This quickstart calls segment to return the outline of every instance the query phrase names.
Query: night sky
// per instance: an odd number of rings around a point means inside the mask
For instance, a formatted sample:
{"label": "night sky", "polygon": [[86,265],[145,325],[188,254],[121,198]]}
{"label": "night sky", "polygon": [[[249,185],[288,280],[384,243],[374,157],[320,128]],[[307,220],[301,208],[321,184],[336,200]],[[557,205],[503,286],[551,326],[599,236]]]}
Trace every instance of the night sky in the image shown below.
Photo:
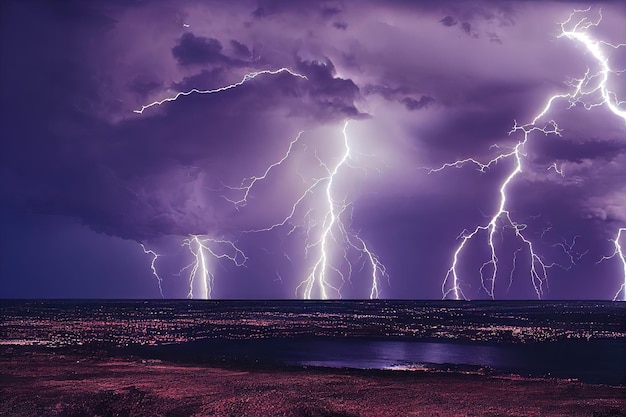
{"label": "night sky", "polygon": [[[626,26],[626,4],[621,1],[592,3],[590,10],[569,15],[591,3],[522,1],[186,1],[60,1],[4,0],[1,5],[0,66],[0,297],[43,298],[161,298],[285,298],[379,298],[624,299],[625,272],[614,240],[626,247],[626,205],[626,100],[626,47]],[[564,30],[607,42],[595,45],[613,70],[604,81],[602,64],[580,39],[560,35]],[[193,93],[137,113],[143,106],[194,89],[213,90],[241,84],[215,93]],[[511,175],[500,217],[501,188]],[[556,94],[547,112],[531,124]],[[464,241],[477,226],[486,228]]]}

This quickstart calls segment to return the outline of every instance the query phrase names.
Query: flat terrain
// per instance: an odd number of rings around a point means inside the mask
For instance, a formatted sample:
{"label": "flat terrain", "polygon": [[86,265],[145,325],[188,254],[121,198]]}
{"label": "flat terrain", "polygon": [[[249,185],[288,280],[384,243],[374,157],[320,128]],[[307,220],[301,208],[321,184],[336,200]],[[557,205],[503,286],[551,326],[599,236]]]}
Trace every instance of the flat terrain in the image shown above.
{"label": "flat terrain", "polygon": [[97,354],[3,349],[0,353],[0,415],[13,417],[50,416],[298,416],[306,417],[355,416],[510,416],[523,417],[578,416],[609,417],[626,416],[626,388],[583,384],[572,381],[539,380],[433,372],[331,370],[307,368],[250,369],[207,366],[188,366],[129,357],[113,357]]}

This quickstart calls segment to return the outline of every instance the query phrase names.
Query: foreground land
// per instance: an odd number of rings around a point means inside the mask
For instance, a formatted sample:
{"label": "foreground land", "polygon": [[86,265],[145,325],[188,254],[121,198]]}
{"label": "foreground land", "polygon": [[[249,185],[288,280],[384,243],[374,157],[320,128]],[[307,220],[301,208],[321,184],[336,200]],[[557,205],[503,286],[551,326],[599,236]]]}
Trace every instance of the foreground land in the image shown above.
{"label": "foreground land", "polygon": [[115,357],[101,354],[47,350],[3,349],[0,353],[0,415],[20,417],[43,416],[278,416],[326,417],[335,416],[517,416],[572,416],[612,417],[626,416],[626,390],[622,387],[590,385],[573,381],[535,380],[508,377],[435,372],[330,370],[310,368],[280,368],[272,369],[206,366],[190,366],[130,357]]}

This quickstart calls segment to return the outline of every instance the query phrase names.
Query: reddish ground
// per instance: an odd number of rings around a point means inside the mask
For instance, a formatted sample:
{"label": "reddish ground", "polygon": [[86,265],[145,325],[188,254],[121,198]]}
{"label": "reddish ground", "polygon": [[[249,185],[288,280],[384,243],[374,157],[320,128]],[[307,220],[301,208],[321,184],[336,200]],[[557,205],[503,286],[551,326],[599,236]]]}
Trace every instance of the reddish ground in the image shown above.
{"label": "reddish ground", "polygon": [[626,389],[621,387],[593,386],[569,381],[537,380],[425,372],[321,370],[315,369],[238,370],[143,361],[138,359],[96,357],[73,354],[3,352],[0,356],[0,416],[34,416],[300,416],[304,417],[357,416],[512,416],[521,417],[578,416],[609,417],[626,416]]}

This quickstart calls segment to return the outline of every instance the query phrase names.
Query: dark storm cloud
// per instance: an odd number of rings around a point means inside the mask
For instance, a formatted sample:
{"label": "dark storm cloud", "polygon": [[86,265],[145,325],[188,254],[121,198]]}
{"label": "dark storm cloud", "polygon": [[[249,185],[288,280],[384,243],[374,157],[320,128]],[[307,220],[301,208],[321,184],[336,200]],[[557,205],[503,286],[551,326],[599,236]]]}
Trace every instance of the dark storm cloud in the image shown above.
{"label": "dark storm cloud", "polygon": [[455,19],[451,16],[447,16],[440,20],[440,22],[445,26],[450,27],[454,26],[458,23],[456,19]]}
{"label": "dark storm cloud", "polygon": [[411,111],[416,110],[421,110],[435,103],[436,101],[433,97],[425,95],[415,99],[411,94],[408,88],[404,87],[391,88],[391,87],[379,85],[368,85],[363,88],[363,93],[367,95],[372,94],[376,94],[380,95],[389,101],[398,102],[404,105],[406,109]]}
{"label": "dark storm cloud", "polygon": [[[47,70],[34,82],[17,81],[4,90],[3,98],[16,97],[10,106],[24,117],[3,122],[3,156],[11,155],[3,166],[3,177],[11,179],[3,184],[3,194],[15,209],[77,217],[95,230],[129,239],[142,240],[164,235],[219,233],[237,228],[226,220],[235,209],[213,190],[223,187],[221,181],[237,184],[241,179],[231,161],[239,161],[259,172],[268,158],[259,158],[258,150],[267,151],[276,146],[280,147],[298,131],[285,129],[285,117],[299,119],[302,127],[360,116],[353,102],[359,96],[359,88],[351,81],[336,78],[333,64],[329,61],[299,61],[296,69],[310,79],[304,80],[286,73],[263,77],[219,96],[192,96],[183,98],[174,105],[166,105],[143,117],[137,116],[119,123],[108,123],[87,114],[89,107],[77,107],[76,99],[90,90],[91,76],[81,66],[68,73],[66,62],[76,51],[67,50],[67,55],[46,63]],[[223,65],[209,70],[204,69],[171,86],[176,92],[194,88],[213,88],[224,85],[230,80]],[[233,62],[223,57],[216,42],[202,41],[190,49],[174,49],[183,62],[217,61],[226,66]],[[142,97],[162,85],[155,81],[138,79],[130,86],[131,90]],[[11,68],[6,74],[19,79],[25,71]],[[43,88],[56,94],[42,99],[35,98]],[[34,49],[47,50],[51,43],[47,40]],[[34,54],[34,62],[48,59],[45,54]],[[262,132],[272,132],[275,142],[267,141]],[[34,115],[38,117],[38,123],[28,123]],[[276,120],[276,113],[284,117]]]}
{"label": "dark storm cloud", "polygon": [[223,67],[215,67],[210,70],[203,69],[198,73],[185,77],[182,81],[173,83],[171,88],[177,91],[188,91],[194,88],[201,89],[210,89],[218,87],[225,84],[226,73],[226,69]]}
{"label": "dark storm cloud", "polygon": [[149,80],[145,80],[140,78],[136,78],[130,85],[130,90],[139,95],[140,97],[145,98],[149,94],[162,87],[162,84],[155,81]]}
{"label": "dark storm cloud", "polygon": [[596,138],[592,139],[574,141],[568,138],[558,137],[554,137],[547,140],[541,141],[534,145],[534,150],[540,155],[542,160],[546,162],[557,160],[569,161],[580,163],[584,160],[589,159],[589,160],[598,159],[608,162],[616,158],[621,154],[626,153],[626,143],[613,141],[603,141]]}
{"label": "dark storm cloud", "polygon": [[[127,120],[111,123],[97,117],[94,111],[108,101],[97,93],[107,80],[95,78],[86,64],[89,51],[78,42],[71,43],[75,26],[71,24],[55,29],[58,10],[53,13],[11,3],[17,10],[10,23],[3,26],[3,105],[11,108],[16,117],[2,119],[3,199],[15,209],[77,217],[95,230],[130,239],[141,240],[163,235],[183,235],[233,229],[227,220],[234,208],[213,190],[222,187],[221,181],[236,183],[242,179],[231,162],[240,161],[259,172],[268,159],[259,157],[259,150],[267,152],[274,147],[280,148],[303,127],[361,116],[354,103],[360,90],[352,81],[336,78],[335,68],[330,60],[317,61],[299,60],[294,68],[309,78],[304,80],[286,73],[264,77],[218,96],[186,96],[174,104],[152,109],[144,117],[135,115],[127,108]],[[170,91],[184,91],[194,88],[216,88],[237,80],[228,71],[244,62],[228,56],[217,39],[188,33],[174,39],[169,49],[180,65],[189,66],[210,64],[213,68],[194,71],[180,81],[167,86]],[[159,78],[133,75],[126,87],[143,100],[164,86]],[[57,36],[33,36],[29,26],[18,24],[22,12],[30,13],[30,21],[41,30],[58,31]],[[237,55],[250,54],[245,43],[234,41],[230,43]],[[85,36],[100,36],[96,27],[84,31]],[[297,130],[289,128],[288,117],[299,121]],[[113,19],[103,19],[94,11],[96,17],[108,26]],[[33,54],[22,54],[24,44]],[[6,42],[10,38],[21,38],[19,42]]]}
{"label": "dark storm cloud", "polygon": [[405,106],[409,110],[419,110],[423,109],[427,107],[435,102],[434,98],[427,96],[423,96],[418,100],[411,97],[404,97],[401,101]]}
{"label": "dark storm cloud", "polygon": [[258,0],[257,6],[252,15],[257,18],[267,18],[276,15],[285,13],[312,14],[319,16],[325,19],[335,18],[343,12],[344,8],[342,1],[316,0],[298,3],[288,0]]}
{"label": "dark storm cloud", "polygon": [[[196,36],[192,33],[185,33],[181,38],[178,44],[172,48],[172,53],[179,63],[185,66],[189,65],[210,64],[227,64],[233,66],[238,65],[242,65],[246,62],[229,57],[222,52],[223,47],[218,39]],[[244,44],[237,43],[238,53],[242,48],[250,54]]]}
{"label": "dark storm cloud", "polygon": [[[440,22],[443,26],[450,27],[457,26],[458,22],[453,16],[447,16],[440,20]],[[478,35],[472,32],[472,28],[471,23],[467,22],[462,22],[460,26],[460,30],[463,31],[466,35],[471,36],[477,37]],[[497,38],[497,35],[493,34],[492,33],[492,37]]]}
{"label": "dark storm cloud", "polygon": [[468,22],[463,22],[461,25],[461,27],[462,31],[466,33],[468,35],[470,35],[471,31],[471,24]]}
{"label": "dark storm cloud", "polygon": [[252,54],[248,46],[243,43],[239,42],[236,40],[231,40],[230,43],[234,50],[237,55],[243,58],[249,58]]}
{"label": "dark storm cloud", "polygon": [[[114,147],[109,148],[106,163],[110,168],[110,188],[128,190],[126,197],[107,195],[107,183],[97,188],[102,197],[108,201],[106,208],[99,209],[112,215],[106,217],[98,210],[91,213],[82,212],[84,219],[95,228],[128,238],[143,239],[161,235],[181,235],[215,233],[240,230],[241,223],[231,224],[229,219],[235,209],[220,196],[223,183],[235,184],[243,178],[236,167],[243,164],[254,172],[261,172],[267,158],[258,158],[259,140],[265,141],[259,149],[266,152],[275,147],[283,147],[285,137],[293,137],[296,132],[277,134],[285,124],[272,115],[278,110],[287,117],[301,120],[301,126],[335,121],[360,115],[353,102],[359,91],[350,81],[333,79],[331,63],[301,62],[298,69],[309,77],[308,81],[285,74],[255,80],[254,84],[246,85],[220,96],[200,95],[187,97],[163,110],[162,114],[135,121],[129,121],[111,128],[103,142],[117,137]],[[273,139],[258,136],[273,130],[277,131]],[[201,170],[182,167],[203,167]],[[115,220],[123,212],[123,219]],[[256,227],[263,225],[257,220]],[[184,85],[191,84],[186,79]]]}
{"label": "dark storm cloud", "polygon": [[339,78],[335,77],[336,72],[333,63],[327,59],[324,61],[301,61],[296,64],[297,70],[309,78],[310,83],[307,83],[306,91],[307,95],[313,99],[314,104],[314,108],[307,107],[307,111],[313,111],[312,115],[316,118],[322,120],[351,117],[352,118],[365,116],[356,107],[354,102],[358,97],[360,93],[359,88],[352,80]]}
{"label": "dark storm cloud", "polygon": [[333,17],[339,14],[343,11],[343,8],[340,2],[325,2],[320,5],[320,11],[323,17],[328,18]]}
{"label": "dark storm cloud", "polygon": [[490,42],[501,44],[503,43],[499,36],[495,33],[491,32],[487,32],[487,36]]}

